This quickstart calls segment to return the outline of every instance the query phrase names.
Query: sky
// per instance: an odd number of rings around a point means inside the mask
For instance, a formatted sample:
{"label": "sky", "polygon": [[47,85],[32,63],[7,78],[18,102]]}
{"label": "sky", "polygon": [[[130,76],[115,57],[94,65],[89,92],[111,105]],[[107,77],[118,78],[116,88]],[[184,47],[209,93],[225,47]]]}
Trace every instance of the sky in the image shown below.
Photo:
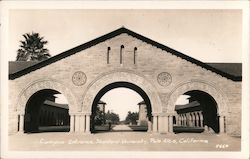
{"label": "sky", "polygon": [[163,44],[204,62],[241,62],[241,14],[240,10],[128,10],[86,10],[11,10],[9,20],[9,42],[10,46],[9,53],[9,61],[15,60],[17,49],[24,33],[38,32],[49,42],[47,46],[51,55],[55,55],[96,38],[110,32],[123,26],[138,33]]}
{"label": "sky", "polygon": [[[14,10],[10,11],[9,24],[9,61],[15,60],[17,50],[19,46],[19,41],[23,40],[21,36],[25,33],[37,32],[49,42],[47,46],[52,56],[94,39],[121,27],[125,27],[140,34],[199,60],[205,62],[241,62],[241,40],[242,36],[241,13],[239,10],[152,10],[154,9],[146,10],[88,10]],[[120,115],[121,119],[123,119],[128,110],[133,111],[138,111],[137,103],[143,99],[135,92],[131,90],[123,88],[118,88],[106,93],[101,99],[107,103],[107,109],[112,110]],[[62,103],[67,101],[59,97],[57,100]],[[182,98],[180,103],[185,102],[186,98]]]}
{"label": "sky", "polygon": [[[139,111],[139,107],[137,104],[142,101],[143,101],[142,97],[136,92],[130,89],[126,88],[116,88],[114,89],[109,91],[100,99],[108,104],[107,105],[105,109],[106,109],[105,111],[106,113],[109,109],[112,112],[117,113],[119,114],[120,120],[125,120],[128,111],[134,112],[138,112]],[[118,100],[113,100],[115,99],[120,99]]]}

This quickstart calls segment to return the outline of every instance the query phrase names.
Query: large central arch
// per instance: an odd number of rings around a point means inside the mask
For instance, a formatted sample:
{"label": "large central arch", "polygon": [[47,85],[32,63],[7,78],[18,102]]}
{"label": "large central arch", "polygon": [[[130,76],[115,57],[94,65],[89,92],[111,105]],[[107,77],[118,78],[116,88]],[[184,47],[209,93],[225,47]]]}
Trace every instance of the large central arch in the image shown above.
{"label": "large central arch", "polygon": [[118,71],[114,71],[103,74],[96,78],[94,82],[90,84],[83,96],[83,102],[82,106],[77,109],[80,111],[82,111],[87,113],[91,113],[92,107],[92,102],[93,104],[95,98],[102,89],[107,86],[113,83],[122,82],[130,83],[138,87],[146,93],[151,103],[152,110],[152,114],[162,113],[162,104],[160,98],[158,94],[155,86],[148,80],[143,76],[133,71],[124,70],[120,70]]}
{"label": "large central arch", "polygon": [[[94,99],[92,106],[91,112],[92,116],[92,126],[94,126],[94,122],[93,121],[98,103],[104,94],[105,94],[109,91],[116,88],[120,88],[121,87],[130,89],[138,93],[143,99],[147,108],[147,116],[149,121],[151,122],[153,120],[151,119],[152,113],[152,108],[150,100],[148,96],[145,92],[145,91],[141,89],[141,88],[136,85],[132,83],[126,82],[115,82],[106,86],[100,90]],[[151,128],[149,128],[148,131],[151,131]]]}
{"label": "large central arch", "polygon": [[[144,100],[146,100],[150,101],[152,115],[154,119],[153,120],[153,131],[157,131],[157,128],[158,120],[156,119],[158,115],[162,113],[162,103],[158,94],[156,88],[152,83],[152,82],[145,77],[139,73],[134,71],[129,70],[125,70],[121,69],[123,70],[117,70],[109,72],[102,74],[95,79],[88,87],[84,93],[83,96],[83,104],[79,107],[78,108],[78,112],[82,114],[85,114],[83,118],[85,118],[86,122],[85,132],[89,132],[90,130],[90,117],[92,113],[92,104],[97,101],[95,100],[96,96],[100,96],[97,94],[102,91],[103,88],[106,88],[106,86],[112,86],[113,83],[119,83],[119,84],[115,86],[121,86],[120,84],[122,84],[127,83],[127,86],[133,88],[136,86],[141,94],[143,94],[149,98]],[[80,121],[80,119],[77,119],[77,122]]]}

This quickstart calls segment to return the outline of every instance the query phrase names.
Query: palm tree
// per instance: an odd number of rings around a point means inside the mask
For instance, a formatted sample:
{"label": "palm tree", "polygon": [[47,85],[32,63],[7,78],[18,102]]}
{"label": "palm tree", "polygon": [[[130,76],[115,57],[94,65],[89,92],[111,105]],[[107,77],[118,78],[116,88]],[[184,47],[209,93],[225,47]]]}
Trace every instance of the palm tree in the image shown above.
{"label": "palm tree", "polygon": [[17,50],[16,62],[17,61],[41,61],[47,59],[51,56],[48,49],[44,48],[44,44],[45,45],[49,42],[44,40],[44,37],[40,37],[39,33],[36,33],[32,32],[31,34],[29,33],[24,34],[23,36],[25,39],[23,42],[21,39],[20,44],[20,49]]}

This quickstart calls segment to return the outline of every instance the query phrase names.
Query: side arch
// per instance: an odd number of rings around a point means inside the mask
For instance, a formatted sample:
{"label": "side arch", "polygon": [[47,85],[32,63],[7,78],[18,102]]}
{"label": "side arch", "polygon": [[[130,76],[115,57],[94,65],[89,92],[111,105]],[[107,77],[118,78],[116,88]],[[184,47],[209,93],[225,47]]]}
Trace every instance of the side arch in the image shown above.
{"label": "side arch", "polygon": [[95,97],[101,89],[110,84],[117,82],[128,82],[138,86],[139,87],[147,94],[151,102],[152,106],[152,114],[162,113],[162,104],[156,89],[146,78],[134,72],[122,70],[116,70],[118,71],[103,74],[96,79],[94,83],[90,84],[87,90],[84,92],[83,97],[83,101],[82,106],[77,109],[80,111],[82,111],[87,113],[91,113],[91,108]]}
{"label": "side arch", "polygon": [[175,108],[175,103],[180,95],[182,95],[188,91],[197,90],[205,92],[212,96],[217,103],[218,107],[217,109],[218,115],[226,115],[227,111],[227,99],[226,97],[221,90],[220,90],[214,85],[210,83],[204,81],[196,80],[192,80],[190,81],[184,82],[175,87],[171,92],[168,98],[168,102],[167,109],[168,112],[174,114]]}
{"label": "side arch", "polygon": [[24,114],[25,112],[25,108],[28,101],[32,95],[41,90],[48,89],[55,90],[59,92],[65,96],[67,98],[69,106],[69,113],[73,112],[76,108],[76,102],[75,97],[68,87],[59,82],[55,80],[50,79],[46,79],[44,80],[38,80],[30,84],[25,88],[22,90],[18,97],[15,105],[16,107],[16,111],[20,113],[20,114]]}

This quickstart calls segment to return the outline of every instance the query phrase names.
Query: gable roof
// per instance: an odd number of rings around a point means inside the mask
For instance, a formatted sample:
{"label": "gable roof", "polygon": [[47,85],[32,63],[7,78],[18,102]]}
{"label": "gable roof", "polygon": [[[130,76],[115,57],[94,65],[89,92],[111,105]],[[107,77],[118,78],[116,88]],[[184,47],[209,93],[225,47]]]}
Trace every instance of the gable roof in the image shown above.
{"label": "gable roof", "polygon": [[69,109],[69,108],[68,104],[62,104],[56,103],[52,101],[48,100],[45,100],[44,103],[44,105],[53,106],[53,107],[57,107],[65,109]]}
{"label": "gable roof", "polygon": [[34,61],[9,61],[9,74],[13,74],[22,70],[38,63],[40,62]]}
{"label": "gable roof", "polygon": [[242,76],[242,64],[240,63],[205,63],[208,65],[224,72],[235,76]]}
{"label": "gable roof", "polygon": [[197,101],[193,101],[193,102],[183,105],[177,105],[175,106],[175,110],[187,109],[188,108],[196,107],[200,106],[200,103]]}
{"label": "gable roof", "polygon": [[106,106],[106,102],[105,102],[101,100],[99,100],[98,104],[105,104]]}
{"label": "gable roof", "polygon": [[12,80],[22,76],[26,74],[46,66],[50,64],[65,58],[83,50],[84,50],[104,41],[112,38],[123,33],[125,33],[136,38],[168,52],[174,55],[182,58],[201,67],[216,73],[222,76],[232,80],[235,81],[241,81],[243,77],[239,76],[235,76],[222,71],[216,68],[206,64],[200,61],[195,59],[175,50],[157,42],[141,35],[130,30],[126,28],[122,27],[109,33],[95,39],[83,44],[66,51],[62,53],[56,55],[48,59],[16,72],[11,74],[9,74],[9,79]]}
{"label": "gable roof", "polygon": [[[242,74],[242,64],[240,63],[205,63],[208,65],[222,71],[234,76],[241,76]],[[38,61],[9,61],[9,75],[12,74],[13,74],[24,69],[36,64],[40,62]],[[139,105],[141,103],[140,101]]]}

